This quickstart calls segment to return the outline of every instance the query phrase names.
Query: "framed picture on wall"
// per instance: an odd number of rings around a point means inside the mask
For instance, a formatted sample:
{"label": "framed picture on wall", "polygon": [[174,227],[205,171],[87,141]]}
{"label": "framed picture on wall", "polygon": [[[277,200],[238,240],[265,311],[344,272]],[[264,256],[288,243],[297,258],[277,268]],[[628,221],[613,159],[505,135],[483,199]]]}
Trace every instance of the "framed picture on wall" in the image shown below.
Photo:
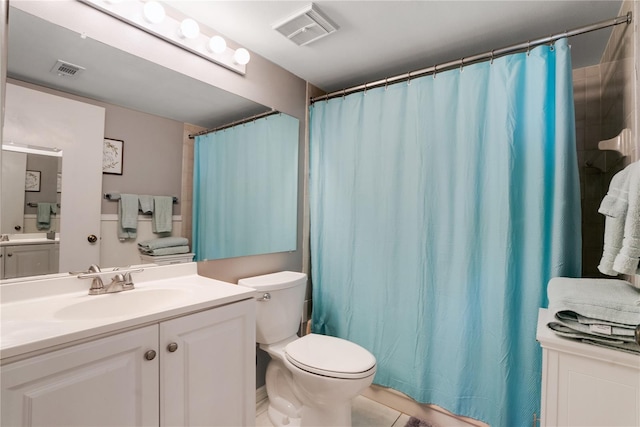
{"label": "framed picture on wall", "polygon": [[39,171],[26,170],[25,177],[25,191],[30,192],[40,192],[40,184],[41,172]]}
{"label": "framed picture on wall", "polygon": [[123,149],[124,141],[120,140],[105,138],[103,148],[103,174],[109,174],[122,175],[123,171]]}

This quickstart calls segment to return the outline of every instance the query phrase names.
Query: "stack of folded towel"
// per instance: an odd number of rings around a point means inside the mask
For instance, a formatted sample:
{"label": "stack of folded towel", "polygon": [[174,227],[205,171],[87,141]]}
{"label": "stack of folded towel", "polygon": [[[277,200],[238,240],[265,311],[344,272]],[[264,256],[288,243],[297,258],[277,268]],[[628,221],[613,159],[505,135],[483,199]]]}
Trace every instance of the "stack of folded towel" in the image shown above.
{"label": "stack of folded towel", "polygon": [[587,279],[553,278],[548,285],[549,312],[555,317],[547,326],[560,336],[577,339],[590,344],[607,347],[634,353],[640,353],[640,290],[636,289],[628,281],[612,279]]}
{"label": "stack of folded towel", "polygon": [[138,248],[141,253],[145,255],[158,256],[181,254],[189,253],[189,242],[187,238],[181,237],[164,237],[160,238],[148,240],[138,243]]}

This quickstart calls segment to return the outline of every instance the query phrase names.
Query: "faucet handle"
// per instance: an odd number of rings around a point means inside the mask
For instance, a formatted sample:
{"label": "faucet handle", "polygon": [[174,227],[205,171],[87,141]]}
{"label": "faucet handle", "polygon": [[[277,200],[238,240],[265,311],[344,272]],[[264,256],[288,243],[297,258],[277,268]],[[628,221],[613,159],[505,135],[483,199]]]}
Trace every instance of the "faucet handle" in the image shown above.
{"label": "faucet handle", "polygon": [[134,284],[132,278],[132,276],[130,272],[126,272],[124,275],[123,280],[124,281],[123,285],[123,289],[126,290],[134,289]]}

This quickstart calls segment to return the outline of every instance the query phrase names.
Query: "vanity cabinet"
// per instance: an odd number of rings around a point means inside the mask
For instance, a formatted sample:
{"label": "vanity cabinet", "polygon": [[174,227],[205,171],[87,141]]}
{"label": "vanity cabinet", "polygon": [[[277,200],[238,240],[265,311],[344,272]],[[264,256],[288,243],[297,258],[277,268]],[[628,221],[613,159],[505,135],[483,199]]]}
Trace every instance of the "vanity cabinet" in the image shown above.
{"label": "vanity cabinet", "polygon": [[575,340],[558,337],[545,325],[550,321],[548,310],[540,309],[537,338],[542,348],[543,353],[541,403],[541,426],[574,426],[578,427],[593,426],[640,426],[640,355],[583,343]]}
{"label": "vanity cabinet", "polygon": [[59,264],[59,243],[44,243],[42,244],[6,245],[1,248],[0,259],[3,264],[2,273],[2,279],[57,273]]}
{"label": "vanity cabinet", "polygon": [[142,327],[47,353],[2,366],[2,426],[12,426],[154,426],[248,426],[255,422],[255,300],[249,299]]}

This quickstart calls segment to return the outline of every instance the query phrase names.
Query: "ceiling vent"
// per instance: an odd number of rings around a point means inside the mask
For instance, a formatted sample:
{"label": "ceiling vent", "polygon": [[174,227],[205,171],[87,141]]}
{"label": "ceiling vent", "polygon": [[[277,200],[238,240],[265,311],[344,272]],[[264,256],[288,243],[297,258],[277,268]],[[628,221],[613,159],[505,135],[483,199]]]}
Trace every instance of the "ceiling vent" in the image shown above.
{"label": "ceiling vent", "polygon": [[282,21],[273,25],[273,29],[279,32],[295,43],[301,46],[306,45],[336,31],[339,27],[333,23],[312,3],[302,10]]}
{"label": "ceiling vent", "polygon": [[66,61],[58,60],[50,71],[53,74],[63,77],[67,77],[76,78],[81,72],[85,70],[85,68],[77,65],[72,64]]}

